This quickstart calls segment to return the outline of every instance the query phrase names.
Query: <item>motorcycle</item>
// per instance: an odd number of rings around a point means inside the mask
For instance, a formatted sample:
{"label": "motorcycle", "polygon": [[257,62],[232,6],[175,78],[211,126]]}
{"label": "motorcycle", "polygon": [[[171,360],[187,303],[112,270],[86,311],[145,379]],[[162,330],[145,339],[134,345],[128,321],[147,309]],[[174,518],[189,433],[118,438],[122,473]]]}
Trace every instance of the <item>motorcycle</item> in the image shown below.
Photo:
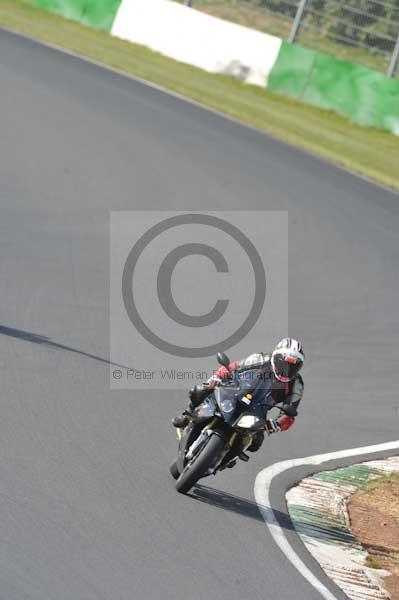
{"label": "motorcycle", "polygon": [[271,383],[269,379],[265,379],[259,369],[249,369],[239,373],[229,369],[230,359],[223,353],[217,353],[218,362],[229,370],[229,378],[220,385],[214,388],[207,396],[192,412],[190,423],[183,430],[177,429],[179,442],[177,459],[170,467],[170,473],[176,481],[175,487],[179,493],[186,493],[202,478],[234,466],[238,459],[248,462],[249,457],[245,452],[252,444],[256,432],[267,429],[267,412],[277,406],[281,412],[293,416],[292,407],[275,405],[271,393]]}

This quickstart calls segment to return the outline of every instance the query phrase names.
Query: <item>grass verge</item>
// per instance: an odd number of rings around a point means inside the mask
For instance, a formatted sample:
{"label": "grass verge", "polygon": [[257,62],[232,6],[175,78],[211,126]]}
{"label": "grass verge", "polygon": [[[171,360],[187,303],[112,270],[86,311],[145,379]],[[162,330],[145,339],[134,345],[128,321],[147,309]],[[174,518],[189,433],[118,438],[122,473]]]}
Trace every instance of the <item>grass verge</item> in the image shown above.
{"label": "grass verge", "polygon": [[373,569],[383,569],[389,572],[389,576],[384,578],[384,585],[389,593],[392,600],[399,600],[399,473],[392,473],[369,481],[352,496],[348,505],[348,510],[352,532],[367,552],[366,565]]}
{"label": "grass verge", "polygon": [[391,473],[386,475],[372,479],[371,479],[364,484],[359,491],[360,494],[365,494],[377,489],[378,488],[383,485],[393,486],[397,491],[399,495],[399,473]]}
{"label": "grass verge", "polygon": [[106,33],[94,30],[46,12],[17,0],[0,0],[0,26],[67,49],[134,76],[142,78],[222,112],[242,122],[267,132],[291,144],[308,150],[391,188],[399,190],[399,138],[380,130],[358,126],[330,111],[319,109],[254,86],[246,85],[228,76],[211,74],[155,53],[144,47],[113,38]]}

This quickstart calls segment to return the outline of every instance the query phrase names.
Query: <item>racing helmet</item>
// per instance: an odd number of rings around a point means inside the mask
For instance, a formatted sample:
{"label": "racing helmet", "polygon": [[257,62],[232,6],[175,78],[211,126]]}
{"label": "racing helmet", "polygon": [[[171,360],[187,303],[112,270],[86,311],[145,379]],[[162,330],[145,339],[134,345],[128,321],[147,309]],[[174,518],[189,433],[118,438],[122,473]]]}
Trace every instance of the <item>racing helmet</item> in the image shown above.
{"label": "racing helmet", "polygon": [[277,380],[286,383],[295,378],[302,367],[305,359],[302,343],[292,338],[285,338],[278,343],[271,356],[271,363],[273,372]]}

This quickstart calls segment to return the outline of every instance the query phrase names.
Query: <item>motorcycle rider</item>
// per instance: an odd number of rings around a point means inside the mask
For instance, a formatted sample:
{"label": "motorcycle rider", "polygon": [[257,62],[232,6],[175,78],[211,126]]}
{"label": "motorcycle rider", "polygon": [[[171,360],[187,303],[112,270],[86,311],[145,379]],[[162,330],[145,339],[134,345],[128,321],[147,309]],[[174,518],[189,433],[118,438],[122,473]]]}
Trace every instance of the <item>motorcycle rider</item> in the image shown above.
{"label": "motorcycle rider", "polygon": [[[284,408],[289,414],[282,413],[277,419],[268,419],[265,428],[268,434],[287,430],[294,424],[298,407],[303,395],[304,385],[303,380],[299,372],[304,364],[305,356],[301,342],[292,338],[284,338],[277,345],[271,354],[260,353],[251,355],[243,360],[231,362],[229,366],[230,371],[225,367],[220,367],[205,385],[194,386],[189,393],[190,399],[189,408],[171,421],[176,428],[184,428],[190,421],[192,412],[213,390],[215,386],[220,384],[235,370],[240,373],[250,370],[257,370],[265,382],[269,381],[272,386],[264,386],[275,404],[282,404]],[[252,452],[258,451],[264,440],[264,431],[257,431],[254,436],[252,443],[248,450]]]}

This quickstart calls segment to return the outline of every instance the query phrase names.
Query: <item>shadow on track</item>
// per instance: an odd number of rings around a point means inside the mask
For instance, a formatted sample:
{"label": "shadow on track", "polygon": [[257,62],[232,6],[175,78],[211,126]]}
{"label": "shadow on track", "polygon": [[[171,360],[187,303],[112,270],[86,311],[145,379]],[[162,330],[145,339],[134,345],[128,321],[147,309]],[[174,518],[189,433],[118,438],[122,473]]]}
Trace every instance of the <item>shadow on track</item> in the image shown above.
{"label": "shadow on track", "polygon": [[[260,522],[264,523],[264,519],[260,513],[258,505],[253,501],[210,487],[197,484],[194,488],[192,492],[187,495],[198,501],[251,518]],[[286,514],[275,509],[273,512],[278,521],[280,526],[286,529],[294,530],[290,517]]]}
{"label": "shadow on track", "polygon": [[[229,511],[254,519],[257,521],[264,523],[264,519],[261,514],[258,505],[254,502],[232,494],[210,487],[197,484],[188,495],[193,499]],[[309,522],[296,522],[296,528],[293,524],[289,515],[278,510],[262,507],[266,512],[266,518],[269,511],[277,520],[280,527],[287,530],[296,531],[296,533],[305,535],[316,540],[320,540],[330,542],[353,543],[355,539],[351,532],[346,532],[339,528],[333,526],[329,523],[318,523],[311,519]],[[370,546],[370,551],[376,553],[381,552],[381,548],[374,546]]]}
{"label": "shadow on track", "polygon": [[0,335],[4,335],[25,341],[45,346],[49,348],[67,351],[78,354],[109,365],[121,367],[127,369],[128,367],[112,362],[105,358],[59,343],[53,341],[49,338],[45,336],[13,328],[2,326],[0,324]]}

